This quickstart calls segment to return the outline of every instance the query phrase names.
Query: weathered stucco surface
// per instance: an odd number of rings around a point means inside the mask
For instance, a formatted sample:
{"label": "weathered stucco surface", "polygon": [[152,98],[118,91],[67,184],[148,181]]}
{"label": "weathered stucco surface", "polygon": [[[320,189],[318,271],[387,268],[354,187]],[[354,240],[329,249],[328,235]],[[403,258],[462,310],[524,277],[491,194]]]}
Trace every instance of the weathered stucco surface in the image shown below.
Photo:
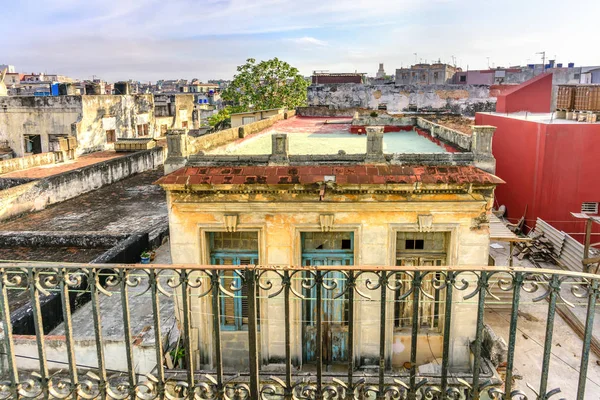
{"label": "weathered stucco surface", "polygon": [[336,109],[357,108],[377,109],[380,105],[385,104],[389,112],[397,112],[408,111],[410,106],[416,106],[419,110],[436,109],[450,109],[451,111],[467,115],[473,115],[479,111],[490,111],[495,110],[496,97],[490,97],[489,85],[404,85],[400,86],[394,85],[335,84],[329,85],[312,85],[307,88],[308,104],[314,106],[328,106]]}
{"label": "weathered stucco surface", "polygon": [[7,141],[17,156],[25,155],[24,135],[40,135],[42,152],[50,152],[49,135],[68,135],[77,137],[77,155],[112,148],[111,144],[107,143],[107,130],[114,130],[116,139],[138,137],[137,126],[148,124],[148,134],[153,137],[155,125],[153,96],[149,94],[140,95],[109,95],[61,96],[46,97],[20,96],[0,98],[0,141]]}
{"label": "weathered stucco surface", "polygon": [[167,132],[163,130],[180,129],[184,129],[187,122],[187,129],[195,129],[193,117],[195,105],[194,100],[194,95],[190,94],[162,95],[158,94],[154,95],[155,117],[155,137],[164,136]]}
{"label": "weathered stucco surface", "polygon": [[163,148],[159,147],[154,149],[140,152],[63,173],[13,187],[0,191],[0,220],[7,219],[23,213],[43,209],[49,205],[63,201],[102,187],[138,173],[153,169],[163,164],[164,158]]}
{"label": "weathered stucco surface", "polygon": [[35,97],[31,96],[12,96],[10,97],[0,97],[0,141],[8,141],[9,145],[17,156],[23,156],[25,152],[23,137],[30,134],[36,134],[41,135],[42,152],[49,152],[48,134],[67,135],[72,134],[72,124],[76,123],[81,116],[82,110],[82,96]]}
{"label": "weathered stucco surface", "polygon": [[[226,230],[225,215],[238,215],[237,230],[257,230],[259,237],[259,260],[261,264],[284,265],[301,265],[300,232],[320,231],[320,216],[327,213],[334,216],[333,231],[354,231],[355,245],[354,264],[365,266],[395,265],[395,236],[397,231],[418,231],[418,215],[433,215],[432,231],[447,232],[450,236],[450,243],[447,253],[447,265],[488,265],[489,231],[486,224],[473,229],[473,221],[490,206],[490,193],[452,194],[409,194],[403,195],[343,194],[326,196],[324,201],[319,201],[319,195],[285,193],[203,194],[168,192],[171,252],[174,263],[210,263],[206,232]],[[362,301],[355,304],[355,354],[359,365],[377,365],[379,361],[379,315],[380,305],[378,301]],[[465,302],[458,293],[454,299],[450,349],[452,367],[459,371],[469,366],[469,343],[474,339],[476,320],[476,302]],[[279,364],[285,355],[284,333],[280,320],[284,314],[283,296],[261,302],[260,328],[261,358],[265,364]],[[197,300],[192,305],[192,345],[195,350],[196,360],[200,365],[211,364],[212,320],[205,317],[211,314],[210,300],[208,296]],[[410,359],[409,332],[394,332],[392,307],[389,307],[387,355],[396,367]],[[426,363],[441,358],[441,332],[423,333],[419,338],[418,363]],[[302,335],[300,322],[294,322],[292,328],[292,358],[297,361],[302,359]],[[291,321],[300,321],[300,302],[294,302]],[[233,352],[243,353],[246,340],[240,340]],[[229,348],[223,348],[225,361],[234,357]],[[377,291],[369,291],[363,287],[362,291],[371,293],[374,299],[380,298]],[[235,333],[223,332],[224,340],[228,342]],[[178,312],[181,313],[181,304],[177,304]]]}
{"label": "weathered stucco surface", "polygon": [[29,156],[21,157],[14,158],[0,161],[0,175],[9,173],[15,171],[19,171],[25,169],[34,167],[47,165],[55,163],[55,154],[50,152],[48,153],[42,153]]}

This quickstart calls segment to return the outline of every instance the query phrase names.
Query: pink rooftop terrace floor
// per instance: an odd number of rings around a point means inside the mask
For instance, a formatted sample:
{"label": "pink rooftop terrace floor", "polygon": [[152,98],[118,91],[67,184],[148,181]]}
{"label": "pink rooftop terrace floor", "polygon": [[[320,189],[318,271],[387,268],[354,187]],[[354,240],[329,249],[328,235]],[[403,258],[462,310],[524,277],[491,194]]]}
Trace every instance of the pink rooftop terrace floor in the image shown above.
{"label": "pink rooftop terrace floor", "polygon": [[[366,153],[367,141],[366,135],[358,135],[350,132],[352,118],[294,117],[287,120],[278,121],[272,126],[262,131],[219,147],[209,152],[209,154],[252,155],[269,154],[271,150],[271,134],[289,134],[289,154],[336,154],[341,150],[349,154]],[[384,153],[428,153],[451,152],[456,151],[442,145],[428,135],[419,133],[415,130],[386,133],[384,137]]]}
{"label": "pink rooftop terrace floor", "polygon": [[78,157],[76,160],[36,167],[12,172],[0,175],[0,178],[22,178],[39,179],[55,175],[104,161],[123,156],[129,153],[117,153],[113,151],[103,151],[89,154]]}

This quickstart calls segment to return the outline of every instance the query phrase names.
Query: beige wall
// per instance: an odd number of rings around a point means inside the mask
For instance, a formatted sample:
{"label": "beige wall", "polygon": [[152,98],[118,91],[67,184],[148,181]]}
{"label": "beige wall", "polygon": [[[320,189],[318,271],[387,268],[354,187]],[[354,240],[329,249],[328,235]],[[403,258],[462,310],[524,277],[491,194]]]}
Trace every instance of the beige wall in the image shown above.
{"label": "beige wall", "polygon": [[38,97],[28,96],[0,97],[0,141],[8,141],[9,145],[18,157],[25,155],[24,140],[24,135],[36,134],[41,136],[42,152],[49,152],[48,134],[71,134],[73,124],[81,117],[81,96]]}
{"label": "beige wall", "polygon": [[75,135],[77,139],[77,155],[112,147],[106,141],[106,129],[114,129],[117,138],[126,138],[137,137],[136,124],[149,123],[149,134],[154,135],[154,108],[152,95],[129,95],[125,96],[109,95],[89,95],[84,96],[60,96],[46,97],[20,96],[0,98],[0,141],[6,140],[17,156],[24,156],[24,135],[41,135],[42,152],[49,152],[49,135]]}
{"label": "beige wall", "polygon": [[144,95],[106,95],[82,96],[82,114],[76,125],[78,146],[77,153],[82,154],[88,152],[108,149],[112,146],[106,143],[106,129],[115,129],[116,138],[138,138],[137,125],[148,124],[149,136],[153,137],[155,125],[153,96],[149,94]]}
{"label": "beige wall", "polygon": [[[290,195],[287,202],[268,201],[267,195],[241,195],[237,197],[222,195],[219,200],[209,197],[199,198],[192,194],[179,195],[169,192],[171,254],[173,263],[209,263],[205,232],[225,230],[225,214],[238,214],[237,230],[254,230],[260,233],[260,264],[289,265],[301,265],[300,231],[320,231],[320,214],[333,214],[335,218],[334,231],[353,231],[355,238],[355,265],[376,266],[395,264],[395,235],[397,231],[413,231],[418,229],[417,215],[433,214],[433,230],[450,233],[450,239],[447,262],[452,265],[487,265],[488,257],[489,235],[487,227],[472,229],[473,219],[481,215],[489,204],[487,199],[479,195],[429,195],[409,202],[393,196],[386,197],[387,201],[353,202],[315,202],[314,198],[301,200],[299,195]],[[378,364],[380,303],[365,301],[355,304],[355,356],[365,364]],[[454,297],[451,343],[451,363],[454,368],[467,368],[469,361],[469,342],[475,338],[476,305],[462,302],[463,293],[456,293]],[[276,362],[284,356],[284,331],[280,322],[269,322],[269,317],[280,319],[284,314],[282,295],[261,305],[261,317],[265,322],[261,327],[261,355],[264,363]],[[196,300],[192,305],[192,321],[198,360],[203,364],[210,363],[212,332],[212,322],[204,316],[211,314],[210,302],[208,297]],[[388,356],[396,365],[408,360],[410,349],[410,333],[393,333],[393,310],[388,306],[387,344]],[[429,333],[429,345],[424,331],[419,338],[418,360],[424,363],[441,357],[441,332]],[[299,322],[294,322],[292,332],[292,355],[301,360],[301,328]],[[291,320],[298,321],[300,309],[297,301]],[[376,299],[380,297],[378,292],[362,288]]]}
{"label": "beige wall", "polygon": [[173,95],[155,95],[154,98],[156,102],[160,101],[160,104],[164,105],[170,102],[171,104],[171,115],[165,115],[155,116],[155,137],[161,136],[161,125],[167,125],[167,130],[176,129],[184,129],[183,122],[187,122],[187,129],[193,129],[193,119],[192,117],[195,105],[194,102],[194,95],[190,94],[177,94]]}
{"label": "beige wall", "polygon": [[251,112],[235,114],[231,114],[231,127],[233,128],[238,127],[244,125],[243,120],[244,118],[253,117],[255,122],[274,116],[274,115],[283,114],[285,110],[282,108],[280,109],[264,110],[260,110],[255,112]]}

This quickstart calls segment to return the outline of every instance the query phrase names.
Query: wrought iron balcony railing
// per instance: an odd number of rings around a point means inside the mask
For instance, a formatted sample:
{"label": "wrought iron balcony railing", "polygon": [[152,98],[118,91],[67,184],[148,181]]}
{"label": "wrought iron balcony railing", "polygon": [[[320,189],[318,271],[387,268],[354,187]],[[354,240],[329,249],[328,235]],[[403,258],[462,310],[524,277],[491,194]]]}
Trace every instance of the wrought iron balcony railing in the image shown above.
{"label": "wrought iron balcony railing", "polygon": [[[203,399],[478,399],[484,395],[496,400],[527,398],[524,392],[513,387],[513,370],[515,357],[518,316],[522,293],[536,293],[533,302],[548,300],[547,320],[540,380],[536,389],[539,399],[547,399],[561,391],[548,379],[549,373],[554,319],[558,302],[569,304],[563,289],[569,287],[569,295],[587,301],[587,319],[581,352],[578,391],[568,396],[584,399],[595,306],[599,291],[599,276],[562,271],[495,267],[379,267],[340,266],[306,267],[159,265],[94,265],[22,264],[0,264],[0,301],[3,335],[3,381],[0,386],[0,398]],[[343,307],[348,341],[344,373],[328,373],[324,367],[323,345],[316,345],[314,370],[301,372],[293,364],[291,309],[295,300],[310,301],[313,306],[315,343],[324,341],[323,315],[330,302],[337,301],[350,306]],[[482,350],[485,303],[497,300],[499,291],[512,294],[506,375],[502,381],[486,375]],[[235,374],[224,372],[222,352],[222,328],[227,298],[242,298],[244,334],[248,341],[248,370]],[[259,342],[259,313],[271,301],[279,301],[283,306],[285,349],[284,366],[280,374],[261,368]],[[358,372],[354,353],[356,337],[354,304],[359,301],[375,302],[379,314],[379,365],[373,368],[373,374]],[[420,326],[421,301],[438,301],[443,321],[439,324],[443,346],[439,376],[426,376],[418,371],[418,335]],[[454,306],[457,301],[471,300],[477,311],[470,374],[452,372],[450,341]],[[151,302],[156,365],[151,372],[141,375],[137,373],[131,322],[137,310],[130,307],[131,295],[142,296]],[[411,304],[410,360],[404,374],[390,369],[386,318],[391,308],[402,302]],[[115,316],[101,315],[100,300],[106,296],[120,297],[127,367],[123,373],[113,374],[103,344],[103,322]],[[27,295],[31,308],[39,368],[20,368],[20,356],[11,321],[11,301],[16,294]],[[161,335],[161,303],[172,297],[177,297],[181,311],[180,327],[184,345],[183,369],[165,365],[164,339]],[[91,305],[97,364],[84,369],[79,362],[73,323],[76,296],[87,297]],[[212,370],[200,370],[194,357],[191,316],[195,300],[204,299],[212,310],[205,315],[212,322]],[[49,368],[57,363],[47,358],[50,325],[63,327],[66,352],[65,369]],[[43,316],[43,305],[54,299],[60,304],[61,315]]]}

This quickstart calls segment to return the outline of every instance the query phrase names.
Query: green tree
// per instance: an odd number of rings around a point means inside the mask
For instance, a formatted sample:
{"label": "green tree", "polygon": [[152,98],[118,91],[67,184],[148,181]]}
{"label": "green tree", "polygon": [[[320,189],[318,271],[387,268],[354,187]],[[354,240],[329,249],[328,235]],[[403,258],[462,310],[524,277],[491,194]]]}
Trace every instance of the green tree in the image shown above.
{"label": "green tree", "polygon": [[276,58],[256,63],[256,59],[247,59],[246,64],[237,67],[238,72],[231,83],[222,94],[223,100],[245,111],[252,108],[257,110],[279,108],[283,107],[292,108],[306,104],[307,88],[309,83],[299,73],[298,69],[291,66],[287,63]]}
{"label": "green tree", "polygon": [[208,119],[209,125],[218,129],[222,129],[230,125],[230,121],[231,107],[226,107],[222,109],[217,113],[212,115]]}

